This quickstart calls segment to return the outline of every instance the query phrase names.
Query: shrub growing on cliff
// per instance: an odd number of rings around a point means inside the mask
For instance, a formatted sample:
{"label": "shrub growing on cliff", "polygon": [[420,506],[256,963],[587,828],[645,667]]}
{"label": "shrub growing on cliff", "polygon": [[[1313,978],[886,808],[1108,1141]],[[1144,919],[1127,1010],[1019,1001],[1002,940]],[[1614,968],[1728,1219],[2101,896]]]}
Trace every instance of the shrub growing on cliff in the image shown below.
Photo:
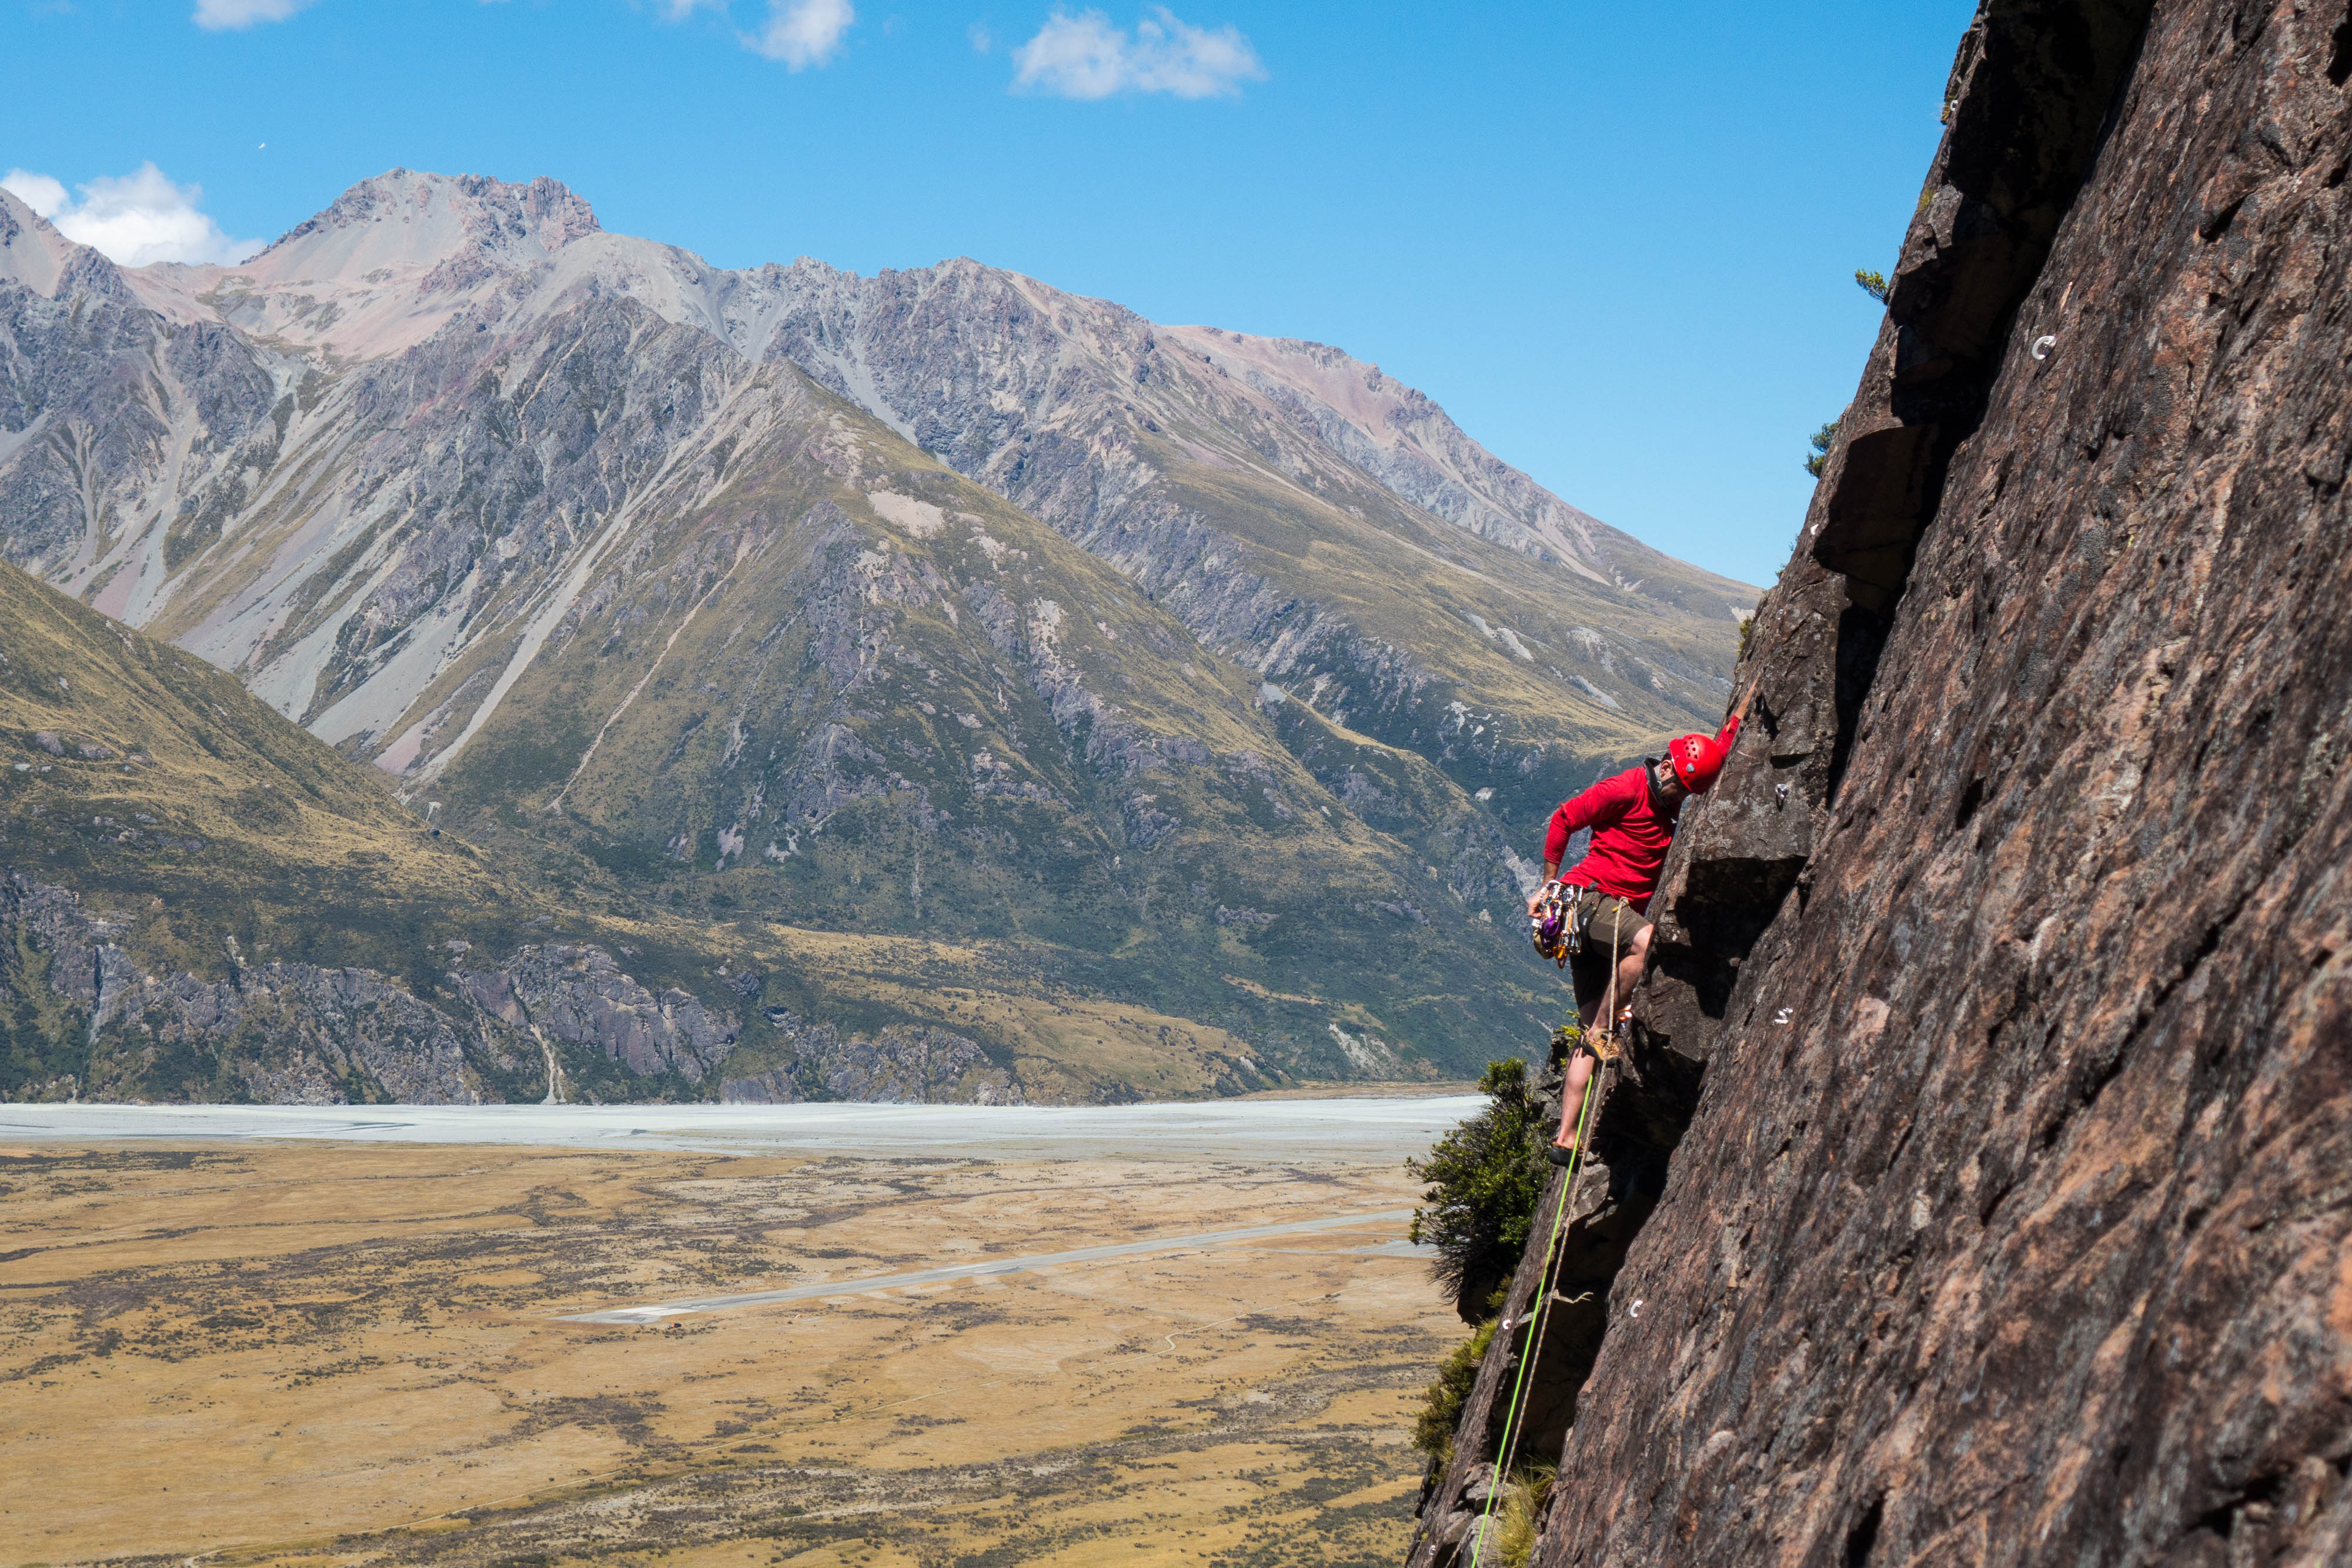
{"label": "shrub growing on cliff", "polygon": [[1874,270],[1857,268],[1853,276],[1857,285],[1883,305],[1887,304],[1892,287],[1884,275]]}
{"label": "shrub growing on cliff", "polygon": [[1435,1276],[1454,1297],[1465,1322],[1477,1322],[1492,1292],[1515,1269],[1528,1235],[1546,1175],[1543,1153],[1549,1129],[1545,1108],[1530,1090],[1527,1062],[1511,1059],[1489,1063],[1479,1087],[1489,1098],[1486,1107],[1439,1139],[1426,1160],[1407,1160],[1408,1170],[1429,1185],[1412,1221],[1411,1238],[1436,1248]]}
{"label": "shrub growing on cliff", "polygon": [[1455,1432],[1480,1364],[1491,1343],[1497,1320],[1491,1317],[1450,1354],[1433,1382],[1426,1389],[1424,1406],[1417,1416],[1412,1439],[1416,1447],[1430,1457],[1440,1470],[1450,1462]]}
{"label": "shrub growing on cliff", "polygon": [[1810,439],[1811,454],[1804,461],[1804,466],[1809,475],[1818,479],[1822,476],[1828,454],[1836,434],[1837,421],[1826,422]]}

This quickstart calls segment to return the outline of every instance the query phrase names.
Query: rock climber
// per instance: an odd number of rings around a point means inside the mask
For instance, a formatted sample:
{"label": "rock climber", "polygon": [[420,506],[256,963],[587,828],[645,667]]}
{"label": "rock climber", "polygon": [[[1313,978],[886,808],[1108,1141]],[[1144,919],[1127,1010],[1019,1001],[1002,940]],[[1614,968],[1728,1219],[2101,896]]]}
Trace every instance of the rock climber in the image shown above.
{"label": "rock climber", "polygon": [[[1557,808],[1550,817],[1543,860],[1544,883],[1528,900],[1530,920],[1541,922],[1548,903],[1559,906],[1581,933],[1581,944],[1569,962],[1583,1044],[1572,1055],[1566,1070],[1561,1124],[1549,1154],[1553,1163],[1566,1165],[1574,1154],[1578,1112],[1595,1061],[1592,1030],[1603,1006],[1622,1006],[1644,971],[1653,932],[1647,915],[1685,800],[1711,789],[1733,748],[1754,690],[1752,685],[1716,737],[1685,734],[1667,746],[1665,755],[1601,780]],[[1592,834],[1585,855],[1563,875],[1560,866],[1571,833],[1589,827]]]}

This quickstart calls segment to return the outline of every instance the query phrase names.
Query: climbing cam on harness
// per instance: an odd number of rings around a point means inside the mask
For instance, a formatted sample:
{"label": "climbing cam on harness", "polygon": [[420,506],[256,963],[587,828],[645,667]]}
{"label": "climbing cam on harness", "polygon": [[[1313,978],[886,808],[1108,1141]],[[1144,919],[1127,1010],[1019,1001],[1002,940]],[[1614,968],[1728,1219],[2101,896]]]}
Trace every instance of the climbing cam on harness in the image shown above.
{"label": "climbing cam on harness", "polygon": [[1580,951],[1585,932],[1598,901],[1588,904],[1584,896],[1589,889],[1554,880],[1546,883],[1538,892],[1530,922],[1532,942],[1538,954],[1562,967]]}

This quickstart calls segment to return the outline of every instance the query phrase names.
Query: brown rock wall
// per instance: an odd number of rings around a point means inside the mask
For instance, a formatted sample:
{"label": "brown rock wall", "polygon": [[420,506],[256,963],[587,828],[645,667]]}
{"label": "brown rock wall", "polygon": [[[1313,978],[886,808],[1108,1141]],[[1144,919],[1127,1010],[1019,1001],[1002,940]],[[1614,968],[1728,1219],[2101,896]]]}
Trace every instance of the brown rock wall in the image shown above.
{"label": "brown rock wall", "polygon": [[[1568,1390],[1574,1425],[1534,1461],[1561,1464],[1537,1563],[2314,1563],[2352,1561],[2352,526],[2342,488],[2351,441],[2351,17],[2344,6],[2168,0],[2137,33],[2121,6],[1987,3],[1956,69],[1952,128],[1907,240],[1888,319],[1790,568],[1759,615],[1748,670],[1764,682],[1752,736],[1676,849],[1639,1039],[1603,1113],[1670,1158],[1660,1196],[1608,1283],[1597,1353],[1544,1353],[1533,1378]],[[1493,1448],[1465,1427],[1465,1457],[1434,1494],[1419,1562],[1449,1560],[1443,1523]],[[1619,1180],[1622,1159],[1605,1144],[1578,1207]],[[1684,1126],[1674,1087],[1704,1075]],[[1563,1269],[1601,1256],[1572,1239]]]}

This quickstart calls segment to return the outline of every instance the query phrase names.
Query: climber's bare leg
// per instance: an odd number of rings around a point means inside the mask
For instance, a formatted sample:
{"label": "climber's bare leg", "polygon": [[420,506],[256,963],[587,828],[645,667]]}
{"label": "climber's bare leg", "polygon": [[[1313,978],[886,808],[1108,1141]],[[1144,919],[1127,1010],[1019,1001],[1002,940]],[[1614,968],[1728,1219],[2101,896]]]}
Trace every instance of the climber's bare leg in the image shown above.
{"label": "climber's bare leg", "polygon": [[1592,1030],[1605,1002],[1621,1009],[1631,999],[1634,988],[1643,974],[1654,927],[1645,925],[1634,935],[1626,949],[1620,956],[1615,973],[1614,1001],[1609,1002],[1610,992],[1605,991],[1580,1008],[1580,1022],[1585,1030]]}
{"label": "climber's bare leg", "polygon": [[[1653,928],[1645,925],[1636,933],[1617,964],[1614,985],[1580,1009],[1581,1029],[1591,1032],[1604,1006],[1618,1007],[1630,996],[1644,971]],[[1595,1058],[1589,1052],[1580,1049],[1572,1054],[1566,1068],[1561,1124],[1554,1144],[1564,1149],[1574,1149],[1579,1118],[1586,1086],[1591,1075]]]}
{"label": "climber's bare leg", "polygon": [[1643,974],[1654,926],[1644,925],[1634,936],[1629,948],[1618,964],[1616,975],[1616,1006],[1622,1011],[1631,999],[1635,988]]}
{"label": "climber's bare leg", "polygon": [[1579,1119],[1586,1088],[1592,1072],[1595,1060],[1589,1052],[1580,1049],[1571,1053],[1566,1067],[1563,1092],[1563,1111],[1561,1124],[1555,1139],[1556,1145],[1564,1149],[1573,1149],[1576,1145]]}

